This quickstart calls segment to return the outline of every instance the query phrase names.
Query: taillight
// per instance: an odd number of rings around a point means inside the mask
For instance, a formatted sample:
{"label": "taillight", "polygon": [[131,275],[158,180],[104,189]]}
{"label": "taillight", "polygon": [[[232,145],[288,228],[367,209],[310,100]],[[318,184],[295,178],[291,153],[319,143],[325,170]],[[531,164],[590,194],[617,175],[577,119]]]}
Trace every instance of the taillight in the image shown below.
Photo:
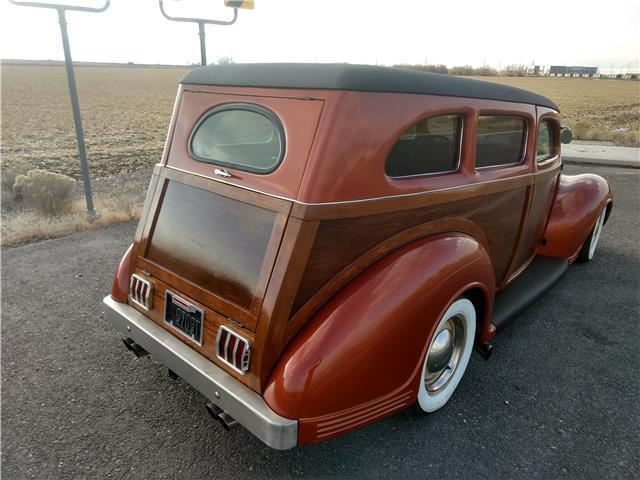
{"label": "taillight", "polygon": [[133,274],[130,281],[129,298],[132,302],[147,310],[152,309],[153,299],[153,285],[147,280],[135,274]]}
{"label": "taillight", "polygon": [[218,331],[216,343],[216,356],[230,366],[239,373],[243,374],[249,370],[250,352],[250,345],[249,341],[240,336],[225,326],[221,326]]}

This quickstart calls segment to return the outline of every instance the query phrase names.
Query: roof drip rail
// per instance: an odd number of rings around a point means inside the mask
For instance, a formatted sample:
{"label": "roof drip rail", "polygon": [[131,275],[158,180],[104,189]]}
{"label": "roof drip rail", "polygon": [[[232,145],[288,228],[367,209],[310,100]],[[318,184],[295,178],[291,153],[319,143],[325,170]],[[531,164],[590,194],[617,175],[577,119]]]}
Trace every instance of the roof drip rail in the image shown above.
{"label": "roof drip rail", "polygon": [[231,25],[236,22],[238,14],[236,6],[232,9],[234,10],[233,17],[229,20],[220,20],[191,17],[175,17],[167,14],[164,8],[164,0],[159,0],[159,7],[162,14],[165,18],[171,21],[180,22],[197,23],[199,28],[201,59],[201,65],[203,66],[207,65],[206,55],[205,32],[205,24],[222,25]]}
{"label": "roof drip rail", "polygon": [[57,11],[58,15],[63,46],[68,85],[73,114],[74,123],[85,196],[87,211],[87,218],[91,223],[97,216],[93,202],[90,175],[86,155],[86,149],[78,99],[77,90],[74,72],[67,29],[66,15],[66,11],[75,11],[91,13],[101,13],[108,9],[110,5],[110,0],[105,0],[101,7],[91,7],[53,3],[9,0],[9,2],[15,5],[20,6],[52,9]]}

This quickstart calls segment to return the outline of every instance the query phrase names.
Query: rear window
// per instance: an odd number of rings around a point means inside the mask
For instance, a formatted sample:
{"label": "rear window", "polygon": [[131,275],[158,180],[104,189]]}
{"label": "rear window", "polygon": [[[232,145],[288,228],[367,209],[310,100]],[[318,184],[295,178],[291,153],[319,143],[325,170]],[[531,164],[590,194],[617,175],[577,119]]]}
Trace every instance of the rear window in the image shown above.
{"label": "rear window", "polygon": [[189,143],[190,155],[197,161],[263,174],[275,170],[282,160],[285,146],[283,129],[280,120],[271,112],[258,106],[246,104],[229,104],[214,109],[206,114],[195,127]]}
{"label": "rear window", "polygon": [[523,118],[507,116],[479,116],[478,121],[476,152],[476,168],[480,168],[516,164],[523,160],[526,135],[526,122]]}
{"label": "rear window", "polygon": [[385,170],[388,177],[402,177],[450,172],[458,169],[460,140],[462,125],[462,118],[458,115],[443,115],[422,120],[405,131],[393,147],[386,161]]}

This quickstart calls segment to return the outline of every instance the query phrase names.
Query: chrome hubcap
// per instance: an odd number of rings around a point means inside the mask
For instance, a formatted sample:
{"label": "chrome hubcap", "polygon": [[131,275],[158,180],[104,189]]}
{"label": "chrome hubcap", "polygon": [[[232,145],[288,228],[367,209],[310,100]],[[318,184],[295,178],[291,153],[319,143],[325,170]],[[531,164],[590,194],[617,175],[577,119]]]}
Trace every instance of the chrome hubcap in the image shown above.
{"label": "chrome hubcap", "polygon": [[428,393],[435,393],[445,387],[454,374],[462,355],[466,337],[466,331],[464,319],[457,315],[448,319],[439,329],[436,334],[427,354],[424,382]]}

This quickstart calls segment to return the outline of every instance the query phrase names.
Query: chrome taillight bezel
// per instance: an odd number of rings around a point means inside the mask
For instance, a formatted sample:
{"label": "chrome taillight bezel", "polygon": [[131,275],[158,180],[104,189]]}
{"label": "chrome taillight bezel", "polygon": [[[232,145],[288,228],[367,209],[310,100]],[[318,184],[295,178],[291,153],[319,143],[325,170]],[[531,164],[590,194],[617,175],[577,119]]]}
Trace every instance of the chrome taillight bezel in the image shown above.
{"label": "chrome taillight bezel", "polygon": [[148,280],[136,274],[132,274],[130,280],[128,297],[131,302],[139,306],[145,310],[150,311],[153,306],[153,284]]}
{"label": "chrome taillight bezel", "polygon": [[[239,374],[243,375],[249,370],[250,362],[250,342],[233,330],[221,324],[218,330],[215,343],[216,357]],[[239,365],[235,364],[236,355],[241,342],[244,346],[244,350],[241,354]],[[236,339],[232,348],[231,355],[229,355],[229,344],[232,337]],[[231,362],[229,359],[231,356]]]}

